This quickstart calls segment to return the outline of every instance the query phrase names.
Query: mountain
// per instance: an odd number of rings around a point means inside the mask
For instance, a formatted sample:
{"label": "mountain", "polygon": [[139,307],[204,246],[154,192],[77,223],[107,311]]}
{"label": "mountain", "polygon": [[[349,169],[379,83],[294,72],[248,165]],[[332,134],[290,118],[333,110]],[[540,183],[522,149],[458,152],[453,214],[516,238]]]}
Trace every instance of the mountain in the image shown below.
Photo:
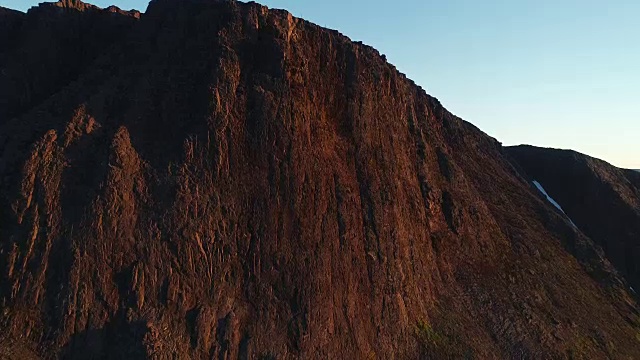
{"label": "mountain", "polygon": [[499,142],[447,111],[441,103],[395,69],[377,50],[278,10],[232,1],[154,0],[144,14],[97,8],[75,1],[43,4],[16,18],[16,44],[2,44],[3,90],[24,89],[0,107],[0,304],[0,355],[11,358],[211,358],[221,359],[328,358],[587,358],[640,358],[638,306],[634,295],[596,244],[543,197]]}
{"label": "mountain", "polygon": [[634,288],[640,289],[640,268],[635,260],[640,257],[640,174],[632,170],[620,169],[605,162],[574,151],[540,148],[529,146],[507,147],[507,152],[529,176],[542,184],[552,198],[556,200],[569,217],[581,231],[595,241],[602,248],[609,259]]}

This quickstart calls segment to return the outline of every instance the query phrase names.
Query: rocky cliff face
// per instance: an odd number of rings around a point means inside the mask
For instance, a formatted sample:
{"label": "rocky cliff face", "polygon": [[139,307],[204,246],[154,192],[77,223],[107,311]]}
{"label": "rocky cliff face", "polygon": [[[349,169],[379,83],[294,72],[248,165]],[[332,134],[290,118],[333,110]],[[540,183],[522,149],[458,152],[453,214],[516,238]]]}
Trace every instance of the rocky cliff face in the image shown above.
{"label": "rocky cliff face", "polygon": [[15,45],[16,37],[16,33],[20,26],[24,18],[24,14],[18,11],[13,10],[0,7],[0,56],[3,56],[6,49],[10,48]]}
{"label": "rocky cliff face", "polygon": [[[108,46],[94,47],[95,41],[73,42],[62,57],[91,53],[73,82],[53,81],[42,73],[32,78],[47,84],[46,97],[30,98],[28,110],[1,109],[18,115],[0,125],[1,164],[0,293],[2,312],[0,346],[15,357],[114,358],[216,358],[220,359],[341,358],[634,358],[640,357],[637,304],[597,246],[563,219],[510,163],[498,142],[455,116],[384,60],[376,50],[281,11],[239,2],[157,0],[138,21],[116,11],[108,24],[124,31]],[[21,29],[35,36],[57,36],[29,22],[29,13]],[[92,12],[73,15],[81,22]],[[15,51],[8,58],[19,59],[22,53]]]}
{"label": "rocky cliff face", "polygon": [[45,3],[33,8],[25,14],[0,7],[0,123],[24,113],[73,82],[102,54],[106,52],[127,34],[139,16],[138,11],[125,12],[115,7],[101,9],[77,0],[65,0],[55,3]]}
{"label": "rocky cliff face", "polygon": [[507,151],[532,179],[537,179],[551,196],[555,199],[580,230],[594,240],[601,246],[607,256],[634,288],[640,289],[640,266],[636,263],[640,255],[640,174],[632,170],[620,169],[600,160],[573,151],[541,148],[528,146],[509,147]]}

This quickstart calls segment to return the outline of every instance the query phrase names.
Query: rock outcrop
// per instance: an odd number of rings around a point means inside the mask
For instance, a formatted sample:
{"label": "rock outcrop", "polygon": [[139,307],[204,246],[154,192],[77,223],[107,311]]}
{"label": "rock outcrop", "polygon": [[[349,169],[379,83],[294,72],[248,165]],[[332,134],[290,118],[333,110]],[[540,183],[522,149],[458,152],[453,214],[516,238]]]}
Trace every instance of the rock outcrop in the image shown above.
{"label": "rock outcrop", "polygon": [[[510,162],[499,142],[454,115],[383,59],[376,50],[278,10],[270,10],[255,3],[157,0],[140,16],[98,10],[69,12],[68,2],[32,9],[22,21],[18,50],[33,42],[52,45],[54,62],[44,61],[46,71],[27,61],[2,88],[13,89],[23,78],[31,94],[2,104],[0,114],[11,114],[0,125],[0,301],[2,305],[0,347],[15,357],[280,359],[295,358],[640,358],[638,306],[634,298],[598,247],[552,208]],[[97,21],[97,33],[84,33],[82,41],[71,41],[40,21],[44,16],[57,26]],[[4,64],[21,62],[22,51],[10,50]],[[48,72],[71,61],[64,76]]]}

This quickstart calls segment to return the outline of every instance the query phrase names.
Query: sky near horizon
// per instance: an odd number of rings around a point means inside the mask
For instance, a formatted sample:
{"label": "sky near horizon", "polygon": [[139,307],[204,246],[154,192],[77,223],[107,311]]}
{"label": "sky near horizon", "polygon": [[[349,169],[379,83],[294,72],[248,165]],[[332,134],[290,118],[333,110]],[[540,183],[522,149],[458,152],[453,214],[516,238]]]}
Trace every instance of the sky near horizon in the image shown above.
{"label": "sky near horizon", "polygon": [[[451,112],[477,126],[506,145],[526,144],[575,150],[607,161],[619,167],[640,169],[640,44],[640,0],[612,0],[607,2],[591,0],[409,0],[399,1],[329,0],[321,1],[293,0],[258,0],[266,6],[287,9],[294,15],[333,29],[376,48],[395,66],[440,101]],[[134,8],[144,12],[148,0],[87,0],[102,7],[114,4],[126,10]],[[0,0],[0,6],[24,11],[38,2],[29,0]]]}

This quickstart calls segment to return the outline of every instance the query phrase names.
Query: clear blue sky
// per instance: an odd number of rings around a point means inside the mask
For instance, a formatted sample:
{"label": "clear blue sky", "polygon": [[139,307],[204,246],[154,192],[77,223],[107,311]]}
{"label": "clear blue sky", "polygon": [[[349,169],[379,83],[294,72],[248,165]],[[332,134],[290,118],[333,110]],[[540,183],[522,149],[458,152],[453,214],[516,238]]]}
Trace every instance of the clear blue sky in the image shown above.
{"label": "clear blue sky", "polygon": [[[592,0],[413,0],[397,1],[331,0],[319,1],[297,0],[260,0],[266,6],[287,9],[295,15],[327,27],[336,29],[353,39],[362,41],[377,48],[392,63],[443,103],[453,113],[473,123],[507,145],[526,143],[534,145],[573,149],[608,161],[620,167],[640,168],[640,0]],[[117,5],[122,8],[145,10],[147,2],[143,0],[93,0],[97,6]],[[29,0],[0,0],[0,5],[24,10],[37,2]]]}

